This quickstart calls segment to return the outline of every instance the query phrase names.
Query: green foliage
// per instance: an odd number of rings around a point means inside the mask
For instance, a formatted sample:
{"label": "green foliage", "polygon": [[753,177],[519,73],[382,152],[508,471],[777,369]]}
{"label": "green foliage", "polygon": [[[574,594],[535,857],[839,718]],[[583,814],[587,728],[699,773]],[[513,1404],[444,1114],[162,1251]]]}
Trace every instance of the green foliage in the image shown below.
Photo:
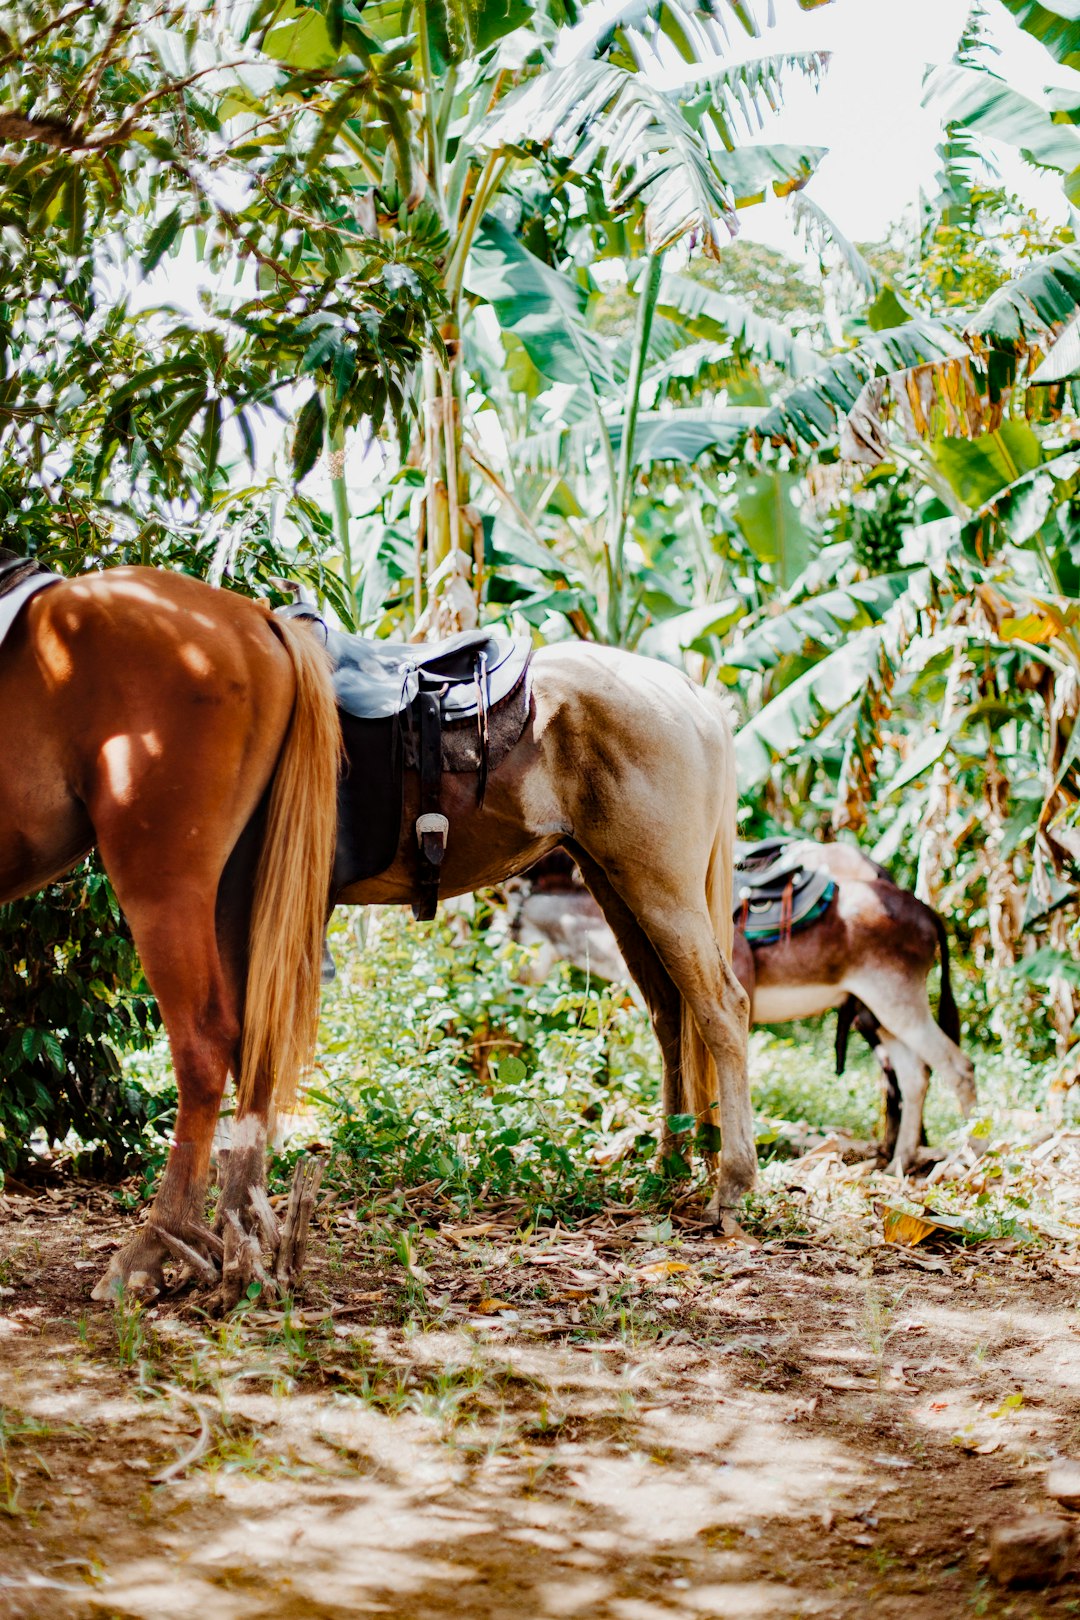
{"label": "green foliage", "polygon": [[[522,985],[515,976],[523,953],[496,941],[489,929],[467,930],[460,919],[416,928],[398,912],[386,912],[362,956],[353,949],[342,926],[332,936],[342,972],[326,999],[320,1051],[323,1072],[312,1092],[342,1158],[338,1172],[360,1187],[426,1183],[467,1211],[476,1200],[513,1199],[526,1218],[549,1218],[652,1186],[646,1167],[652,1152],[659,1063],[646,1019],[619,988],[590,987],[563,968],[545,986]],[[625,1159],[604,1169],[594,1161],[620,1132],[627,1134]]]}
{"label": "green foliage", "polygon": [[74,1133],[81,1169],[116,1175],[160,1151],[160,1132],[171,1117],[176,1096],[169,1086],[149,1090],[123,1073],[124,1054],[149,1048],[160,1021],[109,885],[100,872],[88,866],[38,895],[0,907],[0,1098],[0,1168],[17,1170],[31,1161],[31,1137],[41,1134],[48,1145],[62,1145]]}

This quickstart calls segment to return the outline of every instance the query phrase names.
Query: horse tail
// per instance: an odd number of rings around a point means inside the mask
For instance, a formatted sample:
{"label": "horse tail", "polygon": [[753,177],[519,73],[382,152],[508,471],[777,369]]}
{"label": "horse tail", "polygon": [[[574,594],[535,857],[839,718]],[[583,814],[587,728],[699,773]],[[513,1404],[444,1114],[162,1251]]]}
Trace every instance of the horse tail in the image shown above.
{"label": "horse tail", "polygon": [[938,938],[941,960],[941,978],[937,1022],[942,1030],[956,1045],[960,1044],[961,1030],[960,1017],[951,986],[949,963],[949,944],[947,931],[943,919],[930,908]]}
{"label": "horse tail", "polygon": [[[718,782],[716,829],[709,857],[706,879],[706,898],[712,929],[728,975],[735,983],[733,964],[734,936],[733,899],[733,869],[737,806],[737,784],[731,708],[729,700],[710,691],[701,694],[719,711],[724,735],[720,768],[711,779]],[[719,1083],[713,1058],[687,1002],[681,998],[680,1063],[684,1104],[688,1098],[705,1097],[715,1101],[719,1093]]]}
{"label": "horse tail", "polygon": [[317,1038],[323,941],[336,837],[337,789],[341,733],[326,653],[309,628],[278,616],[269,622],[291,658],[296,684],[293,712],[271,784],[265,831],[257,870],[250,928],[238,1106],[240,1113],[254,1106],[266,1082],[272,1099],[287,1105],[294,1096],[300,1074],[312,1058]]}

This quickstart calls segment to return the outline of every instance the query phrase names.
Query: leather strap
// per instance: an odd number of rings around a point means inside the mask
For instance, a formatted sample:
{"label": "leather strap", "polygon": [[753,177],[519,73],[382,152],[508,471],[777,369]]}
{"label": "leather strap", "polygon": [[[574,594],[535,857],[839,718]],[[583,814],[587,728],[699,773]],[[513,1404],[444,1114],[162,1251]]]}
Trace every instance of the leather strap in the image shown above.
{"label": "leather strap", "polygon": [[[442,744],[441,692],[436,691],[420,691],[415,703],[419,726],[420,813],[422,817],[439,815]],[[431,921],[437,913],[441,865],[445,852],[445,833],[423,830],[419,834],[420,867],[416,900],[411,908],[417,921]]]}

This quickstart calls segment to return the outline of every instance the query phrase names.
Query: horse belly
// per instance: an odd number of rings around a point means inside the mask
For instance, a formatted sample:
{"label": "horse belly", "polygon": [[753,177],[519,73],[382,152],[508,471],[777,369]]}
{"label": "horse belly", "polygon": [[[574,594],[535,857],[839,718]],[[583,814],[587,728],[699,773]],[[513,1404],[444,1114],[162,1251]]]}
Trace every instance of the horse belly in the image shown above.
{"label": "horse belly", "polygon": [[93,844],[93,832],[85,810],[71,790],[62,767],[50,746],[44,727],[37,733],[27,721],[28,708],[17,702],[4,712],[0,706],[0,758],[7,762],[0,774],[0,904],[33,892],[67,871]]}
{"label": "horse belly", "polygon": [[752,1006],[751,1021],[755,1024],[772,1024],[813,1017],[838,1006],[845,1000],[847,992],[842,986],[819,984],[758,984],[755,988]]}

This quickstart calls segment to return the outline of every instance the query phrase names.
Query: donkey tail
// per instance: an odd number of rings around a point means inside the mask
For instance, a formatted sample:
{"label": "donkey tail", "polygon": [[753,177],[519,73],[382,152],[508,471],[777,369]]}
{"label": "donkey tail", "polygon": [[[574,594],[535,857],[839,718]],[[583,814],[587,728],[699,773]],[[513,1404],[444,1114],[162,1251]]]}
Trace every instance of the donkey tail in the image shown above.
{"label": "donkey tail", "polygon": [[835,1071],[838,1076],[843,1074],[845,1070],[848,1039],[859,1009],[859,1004],[855,997],[849,995],[838,1009],[835,1046]]}
{"label": "donkey tail", "polygon": [[957,1046],[960,1042],[961,1030],[959,1013],[954,997],[950,979],[948,934],[943,920],[936,911],[930,910],[937,933],[941,958],[941,978],[937,1022],[942,1030]]}
{"label": "donkey tail", "polygon": [[341,741],[340,726],[325,651],[304,623],[276,617],[270,623],[291,658],[296,684],[293,712],[271,785],[265,831],[258,865],[250,929],[238,1107],[242,1113],[267,1094],[280,1104],[292,1101],[301,1071],[311,1061],[317,1038],[322,947],[336,836],[337,782]]}

